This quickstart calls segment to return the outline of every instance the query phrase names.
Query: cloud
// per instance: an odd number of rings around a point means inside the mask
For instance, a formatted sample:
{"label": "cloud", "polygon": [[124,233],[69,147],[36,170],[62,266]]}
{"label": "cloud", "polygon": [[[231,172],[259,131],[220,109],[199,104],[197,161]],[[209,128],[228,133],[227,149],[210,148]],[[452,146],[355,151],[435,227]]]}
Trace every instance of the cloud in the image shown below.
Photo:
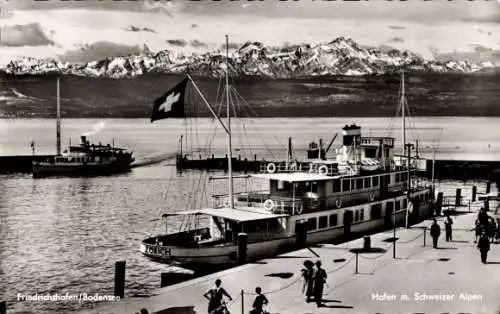
{"label": "cloud", "polygon": [[472,44],[469,46],[472,46],[474,48],[475,52],[482,53],[489,52],[494,51],[492,50],[494,49],[490,48],[477,44]]}
{"label": "cloud", "polygon": [[386,42],[391,43],[403,43],[405,42],[404,39],[403,39],[400,37],[394,37],[392,38],[391,38]]}
{"label": "cloud", "polygon": [[439,49],[433,46],[429,46],[428,48],[430,52],[431,52],[434,57],[435,58],[439,53]]}
{"label": "cloud", "polygon": [[84,63],[110,57],[114,57],[138,54],[142,53],[142,48],[138,45],[130,45],[120,44],[109,42],[97,42],[90,45],[84,45],[76,49],[68,51],[64,54],[58,56],[61,61]]}
{"label": "cloud", "polygon": [[191,40],[190,43],[191,46],[196,47],[208,47],[208,45],[207,44],[202,42],[198,40]]}
{"label": "cloud", "polygon": [[482,45],[474,44],[470,45],[474,47],[472,51],[456,51],[445,53],[438,54],[436,51],[435,59],[439,61],[457,60],[461,60],[470,62],[475,63],[486,61],[490,61],[495,64],[500,65],[500,50],[496,50]]}
{"label": "cloud", "polygon": [[377,49],[381,50],[383,52],[388,52],[392,50],[395,50],[395,48],[391,46],[383,44],[377,47]]}
{"label": "cloud", "polygon": [[403,26],[393,25],[392,25],[387,26],[391,29],[398,30],[403,30],[407,28]]}
{"label": "cloud", "polygon": [[32,24],[19,25],[5,26],[1,27],[1,33],[2,35],[0,45],[10,47],[33,46],[39,46],[54,45],[54,43],[48,36],[39,23],[30,23]]}
{"label": "cloud", "polygon": [[199,27],[198,24],[193,24],[192,23],[191,28],[198,28]]}
{"label": "cloud", "polygon": [[[15,10],[51,9],[83,9],[140,12],[152,12],[176,16],[178,12],[183,13],[210,16],[221,16],[225,18],[249,13],[255,17],[283,17],[333,19],[353,19],[365,22],[368,19],[408,21],[414,21],[424,23],[431,21],[438,23],[446,21],[459,21],[500,23],[500,13],[497,0],[483,1],[424,1],[364,1],[362,6],[349,1],[253,1],[250,5],[244,1],[203,1],[167,0],[101,1],[96,0],[80,1],[65,1],[49,0],[45,1],[23,0],[11,0],[6,2]],[[400,25],[396,21],[393,25]]]}
{"label": "cloud", "polygon": [[144,32],[157,33],[156,31],[150,28],[144,27],[143,28],[134,26],[135,25],[131,25],[128,27],[124,28],[125,31],[136,32]]}
{"label": "cloud", "polygon": [[173,46],[182,47],[186,46],[187,44],[188,43],[184,40],[178,39],[174,39],[170,40],[166,40],[167,43]]}
{"label": "cloud", "polygon": [[[228,46],[229,49],[239,49],[241,45],[240,43],[229,43]],[[221,49],[226,49],[226,44],[222,44],[221,47]]]}

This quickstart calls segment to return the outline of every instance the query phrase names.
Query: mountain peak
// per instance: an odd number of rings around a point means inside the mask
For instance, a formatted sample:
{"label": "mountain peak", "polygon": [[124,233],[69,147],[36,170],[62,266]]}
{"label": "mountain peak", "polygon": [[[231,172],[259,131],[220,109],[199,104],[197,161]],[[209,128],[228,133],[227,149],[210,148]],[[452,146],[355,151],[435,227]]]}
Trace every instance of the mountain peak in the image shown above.
{"label": "mountain peak", "polygon": [[[328,43],[312,46],[308,44],[294,45],[285,44],[281,47],[269,47],[258,41],[249,41],[243,44],[230,55],[230,69],[233,75],[244,76],[262,76],[274,78],[290,78],[339,75],[367,75],[389,73],[402,68],[408,71],[449,72],[471,73],[494,66],[485,62],[477,64],[461,61],[449,60],[444,62],[426,60],[413,52],[394,49],[382,49],[360,46],[352,38],[340,36]],[[53,73],[95,77],[109,77],[114,78],[131,77],[148,73],[194,73],[198,75],[219,77],[225,73],[225,57],[221,51],[185,54],[165,49],[153,54],[147,46],[143,45],[142,54],[104,58],[81,65],[74,63],[61,63],[55,60],[45,60],[29,57],[14,58],[0,68],[2,72],[14,75],[28,74],[33,75]]]}

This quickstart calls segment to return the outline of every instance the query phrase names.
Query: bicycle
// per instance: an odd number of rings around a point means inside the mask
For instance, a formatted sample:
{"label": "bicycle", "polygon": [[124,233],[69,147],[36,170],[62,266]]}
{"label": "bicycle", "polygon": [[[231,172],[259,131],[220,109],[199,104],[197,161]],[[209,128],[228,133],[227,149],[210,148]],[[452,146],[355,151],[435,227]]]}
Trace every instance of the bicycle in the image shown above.
{"label": "bicycle", "polygon": [[227,303],[224,301],[222,301],[220,306],[210,312],[210,314],[231,314],[227,306]]}

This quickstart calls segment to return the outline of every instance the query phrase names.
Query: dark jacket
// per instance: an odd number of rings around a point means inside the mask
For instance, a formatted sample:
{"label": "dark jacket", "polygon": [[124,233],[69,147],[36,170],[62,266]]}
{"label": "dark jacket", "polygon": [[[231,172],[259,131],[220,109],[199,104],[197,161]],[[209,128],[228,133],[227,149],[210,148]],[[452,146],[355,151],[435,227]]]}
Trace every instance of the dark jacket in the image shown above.
{"label": "dark jacket", "polygon": [[490,242],[488,238],[489,237],[483,236],[479,239],[477,246],[481,251],[489,251],[490,249]]}
{"label": "dark jacket", "polygon": [[430,235],[433,237],[439,237],[440,235],[440,230],[441,230],[439,225],[437,224],[433,224],[430,229]]}
{"label": "dark jacket", "polygon": [[451,218],[447,218],[445,221],[445,229],[448,231],[452,230],[452,226],[453,222]]}

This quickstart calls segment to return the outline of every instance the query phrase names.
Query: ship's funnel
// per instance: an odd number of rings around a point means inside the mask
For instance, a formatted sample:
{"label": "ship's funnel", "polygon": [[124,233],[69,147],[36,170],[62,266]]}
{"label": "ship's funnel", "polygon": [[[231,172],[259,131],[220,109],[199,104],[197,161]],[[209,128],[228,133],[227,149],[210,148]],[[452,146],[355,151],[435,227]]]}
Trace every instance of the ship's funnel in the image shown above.
{"label": "ship's funnel", "polygon": [[342,128],[343,132],[343,146],[352,146],[355,140],[359,143],[361,136],[361,127],[355,125],[355,124],[350,125],[350,126],[346,125]]}
{"label": "ship's funnel", "polygon": [[86,137],[87,136],[83,135],[79,138],[81,138],[81,143],[82,145],[86,145],[87,141],[86,142]]}

